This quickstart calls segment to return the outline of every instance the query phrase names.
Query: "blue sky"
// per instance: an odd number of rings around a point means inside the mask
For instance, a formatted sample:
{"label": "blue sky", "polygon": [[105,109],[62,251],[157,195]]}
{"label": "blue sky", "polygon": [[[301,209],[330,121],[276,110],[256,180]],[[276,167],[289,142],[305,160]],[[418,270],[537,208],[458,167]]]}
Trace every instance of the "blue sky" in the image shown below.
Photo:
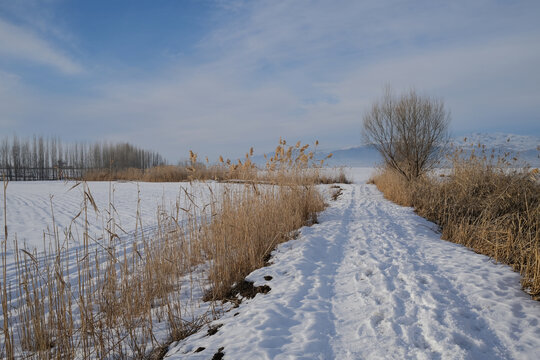
{"label": "blue sky", "polygon": [[360,144],[361,121],[363,114],[389,83],[396,92],[413,88],[423,94],[442,98],[452,114],[452,133],[458,135],[473,132],[504,132],[540,135],[540,1],[306,1],[234,1],[222,0],[148,1],[0,0],[0,131],[2,135],[56,135],[67,141],[123,140],[160,152],[172,162],[185,157],[189,149],[215,159],[220,154],[233,157],[240,156],[253,145],[258,152],[272,150],[280,136],[295,141],[314,142],[317,138],[325,148],[340,148]]}

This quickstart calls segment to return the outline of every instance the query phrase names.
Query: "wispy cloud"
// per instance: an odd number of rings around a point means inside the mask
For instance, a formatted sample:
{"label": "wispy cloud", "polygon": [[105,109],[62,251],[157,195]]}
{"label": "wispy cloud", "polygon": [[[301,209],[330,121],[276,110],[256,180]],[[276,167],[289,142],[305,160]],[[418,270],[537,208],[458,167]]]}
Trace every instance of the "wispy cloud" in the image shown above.
{"label": "wispy cloud", "polygon": [[32,63],[46,65],[52,67],[61,72],[67,74],[76,74],[83,71],[82,66],[58,49],[52,44],[30,30],[10,23],[0,18],[0,56],[12,58],[18,61],[23,60]]}
{"label": "wispy cloud", "polygon": [[[414,86],[419,92],[444,98],[453,115],[454,132],[489,130],[517,132],[538,131],[540,108],[540,74],[536,69],[540,59],[540,29],[535,18],[538,7],[534,2],[494,3],[489,1],[448,3],[391,1],[298,1],[291,2],[265,1],[227,2],[211,22],[212,26],[191,57],[136,77],[119,76],[110,64],[91,64],[108,70],[109,77],[86,85],[85,92],[57,95],[38,89],[19,88],[16,93],[6,86],[3,91],[13,99],[24,93],[26,101],[12,104],[2,115],[31,126],[33,119],[46,119],[39,124],[34,120],[34,131],[54,132],[59,135],[130,141],[161,152],[172,160],[182,157],[189,149],[213,156],[220,154],[239,156],[253,144],[260,151],[270,150],[280,136],[307,141],[318,139],[327,147],[344,147],[360,143],[361,115],[380,94],[384,85],[390,84],[398,91]],[[37,39],[62,59],[59,64],[81,70],[80,66],[47,43]],[[46,63],[58,69],[63,67]]]}
{"label": "wispy cloud", "polygon": [[[421,92],[443,98],[454,115],[453,128],[455,132],[493,128],[511,131],[533,129],[533,118],[540,110],[538,102],[533,100],[540,95],[540,74],[532,71],[540,59],[539,32],[530,30],[531,16],[511,6],[502,9],[485,4],[433,5],[429,2],[411,6],[403,2],[345,2],[337,4],[321,1],[297,2],[249,2],[231,10],[234,16],[230,16],[201,42],[200,47],[208,60],[203,64],[186,68],[169,69],[158,76],[159,80],[107,86],[107,95],[124,94],[122,99],[115,98],[110,105],[128,103],[128,108],[141,110],[134,118],[153,118],[156,139],[160,128],[168,129],[166,136],[176,136],[180,144],[208,151],[216,143],[225,151],[254,143],[266,149],[280,136],[310,140],[319,138],[329,146],[343,146],[359,143],[361,116],[387,83],[399,90],[415,87]],[[508,128],[510,117],[516,126]],[[134,126],[132,135],[136,138],[138,131]]]}
{"label": "wispy cloud", "polygon": [[360,66],[349,72],[347,77],[342,80],[325,84],[326,90],[340,100],[340,106],[336,107],[351,114],[362,114],[372,101],[380,95],[384,84],[390,84],[398,90],[414,87],[424,94],[443,98],[453,114],[452,126],[455,132],[507,127],[511,124],[511,131],[530,128],[534,123],[531,115],[538,119],[539,103],[533,99],[540,99],[540,73],[533,71],[535,63],[540,63],[540,49],[537,45],[540,41],[540,33],[529,36],[500,38],[481,43],[477,43],[425,50],[385,59]]}

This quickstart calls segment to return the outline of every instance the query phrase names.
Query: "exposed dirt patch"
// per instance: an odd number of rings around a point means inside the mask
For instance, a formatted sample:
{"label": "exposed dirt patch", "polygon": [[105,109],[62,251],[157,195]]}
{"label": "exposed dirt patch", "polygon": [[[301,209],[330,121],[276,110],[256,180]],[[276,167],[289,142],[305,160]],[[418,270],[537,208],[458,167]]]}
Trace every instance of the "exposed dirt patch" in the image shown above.
{"label": "exposed dirt patch", "polygon": [[222,324],[217,324],[213,326],[210,326],[207,332],[207,335],[210,336],[211,336],[217,333],[219,329],[220,328],[224,325]]}
{"label": "exposed dirt patch", "polygon": [[184,339],[200,330],[206,323],[205,319],[202,317],[192,322],[188,321],[183,321],[180,323],[175,324],[175,326],[172,330],[171,338],[163,344],[159,345],[153,349],[151,351],[145,358],[147,360],[160,360],[164,358],[168,351],[170,346],[173,342],[178,341]]}
{"label": "exposed dirt patch", "polygon": [[266,281],[270,281],[274,278],[272,276],[266,275],[268,276],[264,276],[264,278]]}
{"label": "exposed dirt patch", "polygon": [[319,224],[318,217],[317,213],[312,213],[308,219],[306,221],[304,225],[309,227],[316,224]]}
{"label": "exposed dirt patch", "polygon": [[[241,302],[241,298],[246,298],[250,299],[254,297],[259,293],[263,293],[264,294],[268,293],[271,289],[268,285],[258,286],[253,286],[254,283],[246,280],[242,280],[229,290],[229,291],[225,296],[222,301],[227,302],[228,301],[236,305],[233,307],[236,308]],[[211,301],[212,299],[209,291],[203,298],[204,301]],[[237,295],[240,295],[240,299],[239,299]]]}
{"label": "exposed dirt patch", "polygon": [[161,346],[154,348],[146,358],[148,360],[160,360],[164,358],[167,353],[169,349],[170,344],[166,344]]}
{"label": "exposed dirt patch", "polygon": [[343,190],[340,186],[336,185],[332,185],[334,186],[331,186],[332,191],[331,195],[331,199],[334,201],[335,201],[343,194]]}
{"label": "exposed dirt patch", "polygon": [[259,293],[267,294],[271,289],[268,285],[258,286],[254,286],[255,283],[244,280],[234,286],[227,295],[227,299],[237,298],[237,295],[240,295],[241,297],[250,299],[255,297]]}
{"label": "exposed dirt patch", "polygon": [[205,349],[205,347],[198,347],[194,352],[194,353],[198,353],[204,351]]}
{"label": "exposed dirt patch", "polygon": [[223,351],[224,349],[224,347],[222,347],[218,349],[218,352],[217,352],[213,355],[212,360],[219,360],[223,359],[224,355],[225,355]]}
{"label": "exposed dirt patch", "polygon": [[268,266],[272,264],[271,260],[270,262],[272,256],[271,253],[269,253],[263,258],[264,266]]}

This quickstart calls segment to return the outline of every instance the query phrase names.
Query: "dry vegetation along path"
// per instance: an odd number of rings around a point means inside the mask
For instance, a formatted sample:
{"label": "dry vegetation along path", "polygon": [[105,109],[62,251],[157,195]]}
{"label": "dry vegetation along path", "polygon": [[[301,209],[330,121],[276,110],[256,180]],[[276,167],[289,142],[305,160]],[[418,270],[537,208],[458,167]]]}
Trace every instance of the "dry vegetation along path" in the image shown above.
{"label": "dry vegetation along path", "polygon": [[213,325],[222,324],[218,332],[209,337],[207,331],[200,332],[172,346],[165,358],[209,359],[217,353],[225,359],[401,359],[405,358],[446,359],[536,359],[540,348],[540,303],[533,301],[520,289],[519,275],[506,266],[498,264],[461,246],[441,240],[433,224],[419,217],[409,208],[400,207],[385,200],[372,184],[343,185],[343,194],[320,218],[320,223],[302,230],[300,238],[281,245],[274,253],[271,265],[253,272],[248,278],[258,285],[268,284],[272,291],[243,302],[238,309],[233,309]]}

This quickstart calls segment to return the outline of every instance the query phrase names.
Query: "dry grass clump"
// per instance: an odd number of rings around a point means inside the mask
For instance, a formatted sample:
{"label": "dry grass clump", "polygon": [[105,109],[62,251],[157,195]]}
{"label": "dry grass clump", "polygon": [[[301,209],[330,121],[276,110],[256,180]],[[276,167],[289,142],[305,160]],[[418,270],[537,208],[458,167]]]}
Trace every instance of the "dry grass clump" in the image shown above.
{"label": "dry grass clump", "polygon": [[123,181],[138,180],[142,179],[144,173],[142,169],[132,168],[129,168],[120,170],[100,169],[92,169],[85,172],[83,176],[82,180],[87,181]]}
{"label": "dry grass clump", "polygon": [[290,239],[294,231],[304,225],[316,223],[316,214],[324,209],[325,205],[321,195],[315,188],[315,184],[319,183],[319,169],[314,166],[314,151],[308,151],[309,145],[303,145],[299,142],[291,146],[287,146],[286,141],[281,139],[273,157],[267,158],[266,171],[258,171],[252,162],[253,148],[246,154],[245,160],[233,164],[220,158],[220,162],[229,166],[228,179],[242,180],[246,184],[241,191],[226,191],[221,195],[218,213],[208,228],[203,241],[204,252],[209,256],[211,266],[209,276],[213,288],[207,293],[206,299],[224,299],[233,286],[243,280],[248,273],[264,265],[265,260],[277,244]]}
{"label": "dry grass clump", "polygon": [[190,150],[190,160],[174,165],[161,165],[145,169],[132,168],[122,169],[91,169],[86,171],[80,180],[89,181],[131,181],[154,182],[178,182],[198,180],[198,181],[211,180],[222,181],[235,179],[236,180],[251,180],[256,178],[256,167],[251,161],[250,157],[253,153],[253,147],[250,153],[246,154],[246,160],[235,163],[228,159],[226,161],[220,156],[220,162],[216,165],[210,165],[208,159],[203,163],[198,161],[198,155]]}
{"label": "dry grass clump", "polygon": [[342,167],[337,174],[334,168],[333,170],[323,168],[325,161],[333,156],[330,154],[323,159],[316,158],[316,150],[319,143],[316,141],[313,150],[309,149],[309,144],[302,145],[299,141],[294,145],[287,145],[285,140],[280,139],[279,145],[277,146],[273,155],[269,159],[265,154],[266,163],[265,170],[256,173],[256,180],[274,184],[291,184],[292,180],[295,185],[304,184],[310,185],[317,184],[348,183],[352,183],[346,176],[344,169]]}
{"label": "dry grass clump", "polygon": [[143,170],[141,169],[131,168],[120,170],[110,170],[106,169],[92,170],[85,172],[82,180],[87,181],[132,181],[155,182],[178,182],[196,180],[224,180],[230,175],[225,167],[216,165],[212,166],[208,166],[200,163],[190,164],[186,163],[178,165],[163,165],[150,168]]}
{"label": "dry grass clump", "polygon": [[75,240],[70,230],[65,233],[66,238],[62,239],[53,220],[52,231],[46,240],[50,245],[43,254],[21,249],[22,256],[15,261],[17,267],[15,295],[11,310],[3,311],[4,319],[12,318],[12,331],[19,340],[14,354],[40,359],[107,358],[144,358],[152,347],[161,345],[154,339],[153,328],[156,323],[168,321],[171,338],[180,333],[189,333],[195,329],[186,319],[181,300],[181,279],[194,266],[203,261],[197,246],[198,241],[189,241],[188,236],[196,232],[193,226],[194,209],[183,221],[185,228],[179,226],[179,219],[160,211],[158,218],[158,229],[152,237],[145,237],[140,229],[135,229],[133,243],[118,243],[119,237],[115,229],[115,220],[112,212],[106,222],[107,226],[101,239],[92,239],[88,232],[89,215],[95,210],[95,203],[88,188],[84,185],[84,205],[79,215],[83,220],[82,246],[71,250],[68,245]]}
{"label": "dry grass clump", "polygon": [[187,180],[189,176],[189,171],[184,167],[168,165],[164,165],[147,169],[142,175],[141,179],[130,179],[133,180],[137,180],[147,182],[178,182]]}
{"label": "dry grass clump", "polygon": [[316,213],[324,209],[325,205],[321,195],[311,186],[250,186],[246,185],[245,189],[237,191],[233,190],[223,193],[221,197],[219,214],[212,222],[208,228],[203,240],[203,247],[210,260],[211,265],[209,276],[213,288],[207,295],[208,299],[223,299],[233,286],[241,281],[252,271],[263,266],[265,261],[271,252],[279,243],[289,240],[293,235],[295,230],[306,224],[317,223]]}
{"label": "dry grass clump", "polygon": [[411,184],[400,174],[393,170],[388,168],[381,168],[369,179],[368,183],[376,185],[379,190],[383,193],[385,198],[398,204],[404,206],[412,206],[412,193]]}
{"label": "dry grass clump", "polygon": [[[180,210],[179,204],[168,212],[163,209],[158,210],[157,230],[149,236],[136,226],[130,242],[120,241],[114,213],[114,204],[110,204],[103,236],[93,240],[88,231],[89,220],[97,209],[87,184],[82,183],[84,200],[83,207],[62,237],[52,217],[52,226],[44,241],[49,244],[43,253],[18,248],[15,240],[15,263],[16,271],[13,290],[2,282],[2,301],[7,304],[2,310],[2,317],[7,327],[0,339],[7,350],[4,355],[10,359],[21,356],[39,359],[109,359],[146,358],[153,349],[164,345],[156,340],[154,328],[157,324],[166,323],[171,341],[176,341],[196,331],[207,322],[206,314],[193,319],[187,309],[196,299],[186,299],[182,286],[194,287],[193,268],[207,260],[201,249],[200,229],[208,226],[208,217],[190,202],[191,194],[185,193],[187,207]],[[76,239],[71,227],[78,218],[83,220],[82,239]],[[7,268],[4,251],[2,266],[5,274]],[[77,241],[83,245],[72,249],[69,245]],[[137,224],[142,224],[137,207]]]}
{"label": "dry grass clump", "polygon": [[535,299],[540,299],[540,184],[537,169],[515,168],[506,158],[487,155],[483,152],[476,156],[474,152],[465,158],[462,153],[453,154],[450,175],[442,177],[424,177],[413,183],[408,182],[388,170],[381,172],[373,180],[379,189],[391,200],[403,205],[414,206],[418,214],[441,226],[443,238],[469,247],[480,253],[485,254],[511,266],[522,274],[522,285]]}
{"label": "dry grass clump", "polygon": [[344,184],[352,184],[352,180],[350,180],[347,176],[344,168],[339,168],[339,170],[334,169],[330,172],[326,171],[327,172],[320,172],[316,183],[323,184],[337,184],[335,183]]}

